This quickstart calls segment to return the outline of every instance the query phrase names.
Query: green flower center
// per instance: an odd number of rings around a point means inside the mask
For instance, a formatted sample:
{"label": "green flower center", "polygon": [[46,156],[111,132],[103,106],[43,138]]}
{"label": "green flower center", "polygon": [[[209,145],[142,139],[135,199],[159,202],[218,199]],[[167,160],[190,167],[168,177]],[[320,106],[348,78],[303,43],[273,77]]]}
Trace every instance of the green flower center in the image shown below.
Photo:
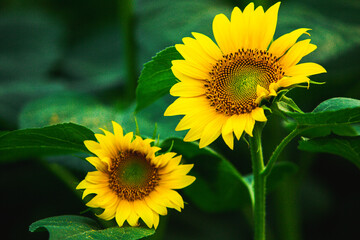
{"label": "green flower center", "polygon": [[265,51],[248,49],[222,56],[224,57],[215,64],[210,74],[211,78],[207,80],[205,85],[206,91],[206,95],[210,102],[210,105],[216,109],[216,111],[229,115],[248,113],[259,106],[255,101],[257,98],[257,87],[258,85],[267,89],[272,82],[275,82],[282,78],[284,74],[276,57]]}
{"label": "green flower center", "polygon": [[160,180],[157,168],[146,158],[146,154],[136,151],[126,151],[119,154],[116,158],[112,159],[112,164],[110,168],[109,175],[109,185],[112,190],[122,199],[130,201],[140,200],[149,195],[155,188]]}
{"label": "green flower center", "polygon": [[141,158],[136,157],[131,159],[127,159],[121,166],[122,167],[118,169],[118,176],[119,182],[120,182],[124,185],[133,187],[140,186],[144,185],[145,184],[149,174],[150,174],[150,167],[148,163]]}

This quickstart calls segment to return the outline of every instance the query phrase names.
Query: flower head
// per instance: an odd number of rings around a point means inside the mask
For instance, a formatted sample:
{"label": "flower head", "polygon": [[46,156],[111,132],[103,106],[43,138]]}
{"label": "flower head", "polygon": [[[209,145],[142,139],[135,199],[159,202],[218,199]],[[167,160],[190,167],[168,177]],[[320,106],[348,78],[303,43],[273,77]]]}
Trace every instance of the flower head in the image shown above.
{"label": "flower head", "polygon": [[151,145],[152,139],[143,139],[137,135],[133,141],[133,132],[123,135],[123,130],[119,124],[113,122],[114,134],[108,131],[102,129],[105,135],[99,134],[94,134],[98,142],[92,141],[85,141],[84,143],[89,150],[97,156],[86,158],[96,169],[97,171],[89,172],[83,181],[80,182],[76,189],[85,189],[83,193],[83,198],[90,194],[97,194],[86,205],[93,208],[103,208],[104,212],[98,216],[106,220],[115,219],[118,225],[122,226],[126,220],[132,226],[137,226],[140,217],[150,229],[153,225],[156,229],[159,223],[159,215],[167,215],[167,208],[173,208],[179,211],[185,206],[182,198],[174,189],[181,189],[191,184],[196,178],[187,174],[193,166],[192,164],[180,164],[181,156],[175,156],[177,153],[169,152],[161,155],[156,153],[161,149]]}
{"label": "flower head", "polygon": [[186,141],[192,141],[200,139],[200,148],[209,145],[221,135],[227,145],[233,150],[234,133],[239,140],[244,131],[251,136],[256,121],[268,121],[260,104],[262,99],[277,95],[277,91],[281,88],[287,88],[302,83],[310,84],[308,76],[326,72],[323,67],[315,63],[304,63],[298,64],[301,59],[316,49],[315,45],[310,43],[310,39],[296,42],[300,36],[307,33],[310,29],[303,28],[295,30],[280,37],[271,43],[276,29],[278,10],[281,3],[276,3],[265,12],[261,6],[255,9],[251,2],[242,12],[237,6],[233,9],[230,21],[224,14],[220,14],[215,17],[213,23],[213,32],[217,45],[208,37],[199,33],[192,33],[194,38],[189,37],[183,38],[183,44],[175,44],[177,51],[183,56],[184,60],[172,60],[172,72],[180,81],[171,88],[170,94],[179,97],[166,109],[165,116],[180,115],[185,115],[176,127],[176,131],[190,129],[184,139]]}

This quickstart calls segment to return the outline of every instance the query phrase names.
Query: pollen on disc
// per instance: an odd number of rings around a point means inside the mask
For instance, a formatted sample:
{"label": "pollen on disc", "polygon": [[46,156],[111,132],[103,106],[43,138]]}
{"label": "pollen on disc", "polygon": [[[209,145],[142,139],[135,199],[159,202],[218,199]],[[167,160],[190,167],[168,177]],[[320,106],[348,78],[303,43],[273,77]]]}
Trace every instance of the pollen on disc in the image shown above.
{"label": "pollen on disc", "polygon": [[205,84],[206,92],[206,96],[209,100],[211,106],[215,108],[215,110],[230,116],[236,114],[249,113],[259,105],[255,102],[257,95],[256,90],[258,85],[268,90],[270,84],[279,80],[284,74],[276,57],[266,51],[249,49],[244,51],[243,49],[236,52],[226,55],[214,65],[210,73],[211,78],[207,80]]}

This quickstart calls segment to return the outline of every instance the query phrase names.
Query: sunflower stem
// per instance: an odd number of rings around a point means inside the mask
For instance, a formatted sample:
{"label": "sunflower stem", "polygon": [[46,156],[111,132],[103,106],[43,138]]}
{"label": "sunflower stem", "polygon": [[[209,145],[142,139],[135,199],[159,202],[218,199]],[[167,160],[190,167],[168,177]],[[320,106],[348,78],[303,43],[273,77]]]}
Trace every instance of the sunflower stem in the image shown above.
{"label": "sunflower stem", "polygon": [[263,155],[262,148],[261,139],[263,124],[257,123],[254,128],[253,133],[253,137],[250,138],[250,147],[252,163],[253,174],[254,202],[253,210],[254,220],[254,240],[265,240],[265,206],[266,188],[265,190],[266,184],[266,176],[261,174],[264,168]]}

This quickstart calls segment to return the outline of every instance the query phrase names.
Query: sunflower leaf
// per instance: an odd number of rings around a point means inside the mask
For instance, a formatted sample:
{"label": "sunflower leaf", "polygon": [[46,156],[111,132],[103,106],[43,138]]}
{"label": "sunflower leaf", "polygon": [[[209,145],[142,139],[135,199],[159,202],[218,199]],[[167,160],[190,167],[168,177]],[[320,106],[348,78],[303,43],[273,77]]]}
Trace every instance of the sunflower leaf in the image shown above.
{"label": "sunflower leaf", "polygon": [[297,105],[293,100],[294,99],[288,98],[290,97],[283,96],[282,99],[282,101],[286,103],[291,109],[297,112],[302,114],[304,113]]}
{"label": "sunflower leaf", "polygon": [[45,229],[49,232],[50,237],[49,238],[50,240],[71,239],[75,240],[90,239],[108,240],[112,239],[125,240],[133,240],[140,239],[144,237],[149,236],[155,233],[155,230],[151,229],[127,227],[114,227],[103,229],[92,219],[82,216],[68,215],[61,216],[51,217],[37,221],[30,225],[29,230],[32,232],[41,231]]}
{"label": "sunflower leaf", "polygon": [[298,148],[301,150],[312,152],[317,152],[334,154],[343,157],[347,159],[356,165],[360,170],[360,136],[352,137],[328,136],[324,137],[309,139],[304,138],[300,140]]}
{"label": "sunflower leaf", "polygon": [[10,131],[0,135],[0,161],[5,160],[14,159],[22,157],[41,156],[47,156],[68,154],[81,153],[89,153],[84,144],[83,143],[84,140],[95,140],[94,133],[90,130],[82,126],[70,123],[65,123],[42,128],[25,129]]}
{"label": "sunflower leaf", "polygon": [[160,52],[150,61],[145,64],[140,76],[137,87],[136,94],[137,101],[136,112],[144,108],[154,102],[161,97],[168,93],[172,85],[176,84],[176,79],[171,70],[171,61],[177,59],[182,59],[181,55],[177,51],[174,47],[169,47],[164,50]]}
{"label": "sunflower leaf", "polygon": [[332,127],[342,125],[354,124],[360,122],[360,100],[349,98],[344,98],[340,97],[338,98],[332,98],[325,101],[319,104],[312,112],[308,113],[300,113],[292,111],[292,109],[285,107],[281,101],[277,103],[279,109],[282,113],[291,118],[298,124],[301,126],[318,127]]}

